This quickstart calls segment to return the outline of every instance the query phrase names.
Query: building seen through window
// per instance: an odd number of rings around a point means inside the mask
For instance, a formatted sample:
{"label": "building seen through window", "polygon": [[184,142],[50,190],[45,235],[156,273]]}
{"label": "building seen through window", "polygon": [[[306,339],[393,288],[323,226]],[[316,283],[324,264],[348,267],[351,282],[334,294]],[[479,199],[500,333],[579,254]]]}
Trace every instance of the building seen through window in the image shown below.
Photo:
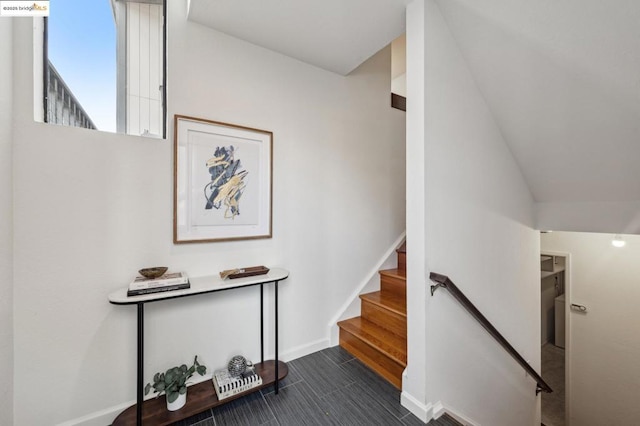
{"label": "building seen through window", "polygon": [[154,137],[165,137],[165,59],[164,0],[57,0],[51,3],[51,12],[45,23],[44,40],[44,86],[43,101],[45,121],[49,123]]}

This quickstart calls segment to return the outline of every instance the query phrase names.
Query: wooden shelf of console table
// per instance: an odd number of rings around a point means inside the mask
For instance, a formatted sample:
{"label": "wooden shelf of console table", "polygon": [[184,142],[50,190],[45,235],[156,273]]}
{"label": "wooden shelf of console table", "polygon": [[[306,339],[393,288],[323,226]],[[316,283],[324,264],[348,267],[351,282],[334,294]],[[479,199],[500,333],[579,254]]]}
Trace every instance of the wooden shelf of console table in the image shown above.
{"label": "wooden shelf of console table", "polygon": [[[255,363],[256,371],[263,379],[263,384],[259,386],[220,401],[218,399],[211,379],[188,387],[186,405],[179,410],[172,412],[166,409],[166,399],[164,395],[157,398],[147,400],[143,403],[142,420],[144,424],[158,426],[169,425],[207,410],[224,404],[228,402],[268,387],[275,383],[275,363],[272,359],[263,363]],[[137,405],[134,404],[119,415],[114,421],[112,426],[135,425]],[[285,362],[279,361],[278,376],[281,381],[288,373],[288,368]]]}

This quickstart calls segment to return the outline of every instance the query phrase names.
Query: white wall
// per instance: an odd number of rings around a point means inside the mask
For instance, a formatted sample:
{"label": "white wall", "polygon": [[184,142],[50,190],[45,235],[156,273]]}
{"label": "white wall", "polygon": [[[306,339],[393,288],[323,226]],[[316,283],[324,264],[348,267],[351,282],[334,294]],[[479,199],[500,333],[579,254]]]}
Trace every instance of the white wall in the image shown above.
{"label": "white wall", "polygon": [[[374,264],[404,230],[404,114],[389,107],[390,53],[386,48],[347,77],[338,76],[186,21],[186,2],[169,2],[169,118],[178,113],[270,130],[274,132],[273,238],[257,241],[172,245],[172,142],[46,125],[29,120],[31,86],[30,25],[20,21],[16,33],[16,93],[21,94],[15,119],[15,339],[16,358],[15,425],[56,424],[135,400],[135,308],[109,305],[107,294],[125,285],[140,267],[165,264],[194,276],[214,273],[231,267],[261,264],[289,268],[291,276],[280,288],[280,350],[284,358],[295,357],[328,345],[328,322]],[[160,303],[146,307],[145,382],[156,372],[178,362],[188,362],[195,353],[210,369],[224,364],[231,355],[240,352],[255,360],[259,355],[258,289],[244,290]],[[34,388],[42,386],[43,377],[57,388],[33,410]],[[237,320],[239,328],[230,328],[221,318]]]}
{"label": "white wall", "polygon": [[[424,163],[425,174],[423,190],[426,195],[425,228],[426,272],[438,272],[449,276],[535,369],[540,369],[540,311],[539,238],[533,228],[533,201],[527,186],[462,56],[436,3],[432,0],[426,0],[421,22],[408,18],[408,25],[422,25],[425,33],[424,56],[424,123],[414,122],[407,130],[409,137],[407,151],[424,144],[424,157],[408,157],[407,170],[417,169]],[[427,407],[449,409],[474,424],[503,426],[539,424],[539,409],[534,382],[522,369],[446,291],[440,288],[433,297],[426,296],[426,354],[409,354],[409,364],[422,355],[426,359]],[[409,61],[407,73],[410,99],[418,73],[412,73],[413,62]],[[413,210],[408,208],[408,242],[412,241]],[[413,312],[408,309],[410,327],[420,327]],[[408,29],[408,55],[412,56],[411,33]],[[423,125],[424,140],[416,137]],[[430,284],[424,276],[424,287]],[[409,346],[414,345],[409,334]]]}
{"label": "white wall", "polygon": [[428,293],[426,288],[425,197],[425,78],[425,27],[424,23],[425,11],[424,1],[420,0],[409,4],[407,8],[406,55],[407,60],[406,69],[408,95],[407,99],[406,142],[406,194],[407,214],[406,222],[407,230],[407,333],[408,342],[407,365],[403,377],[402,404],[424,421],[428,421],[426,361],[427,342],[425,338],[426,298]]}
{"label": "white wall", "polygon": [[0,364],[7,368],[5,377],[8,382],[5,386],[0,387],[0,425],[11,425],[13,421],[13,370],[8,367],[13,365],[13,215],[12,199],[13,195],[12,138],[13,85],[12,81],[13,75],[12,69],[13,65],[12,56],[13,41],[12,32],[12,18],[0,19],[0,61],[0,128],[0,274],[3,278],[0,282]]}
{"label": "white wall", "polygon": [[637,364],[640,357],[640,339],[638,333],[638,314],[636,302],[640,299],[640,287],[637,280],[640,275],[640,235],[624,235],[627,244],[623,249],[611,246],[612,234],[554,232],[541,235],[541,247],[543,251],[570,252],[571,302],[587,306],[588,311],[585,315],[568,310],[570,345],[568,365],[570,369],[570,385],[566,392],[569,398],[571,424],[583,426],[612,425],[629,426],[638,424],[640,413],[638,398],[640,391],[640,369]]}

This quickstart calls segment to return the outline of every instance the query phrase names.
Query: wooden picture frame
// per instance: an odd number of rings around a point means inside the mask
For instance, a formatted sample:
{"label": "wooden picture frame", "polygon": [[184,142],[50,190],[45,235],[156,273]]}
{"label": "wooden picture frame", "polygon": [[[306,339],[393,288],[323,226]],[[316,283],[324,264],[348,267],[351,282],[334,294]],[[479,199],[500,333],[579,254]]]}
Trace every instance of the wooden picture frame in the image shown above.
{"label": "wooden picture frame", "polygon": [[272,238],[272,168],[273,134],[269,131],[209,120],[180,115],[174,115],[174,199],[173,240],[175,244]]}

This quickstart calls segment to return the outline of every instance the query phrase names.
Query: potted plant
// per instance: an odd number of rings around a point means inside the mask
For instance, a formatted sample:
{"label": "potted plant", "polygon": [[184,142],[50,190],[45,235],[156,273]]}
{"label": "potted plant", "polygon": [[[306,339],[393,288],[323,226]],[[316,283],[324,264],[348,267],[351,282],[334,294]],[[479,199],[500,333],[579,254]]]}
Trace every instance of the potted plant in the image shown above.
{"label": "potted plant", "polygon": [[192,366],[188,367],[184,364],[170,368],[164,373],[159,372],[154,375],[153,379],[153,383],[148,383],[145,388],[145,395],[149,393],[152,388],[159,395],[166,394],[167,408],[170,411],[175,411],[183,407],[186,403],[187,381],[196,372],[202,376],[206,373],[206,366],[199,364],[197,360],[196,355]]}

